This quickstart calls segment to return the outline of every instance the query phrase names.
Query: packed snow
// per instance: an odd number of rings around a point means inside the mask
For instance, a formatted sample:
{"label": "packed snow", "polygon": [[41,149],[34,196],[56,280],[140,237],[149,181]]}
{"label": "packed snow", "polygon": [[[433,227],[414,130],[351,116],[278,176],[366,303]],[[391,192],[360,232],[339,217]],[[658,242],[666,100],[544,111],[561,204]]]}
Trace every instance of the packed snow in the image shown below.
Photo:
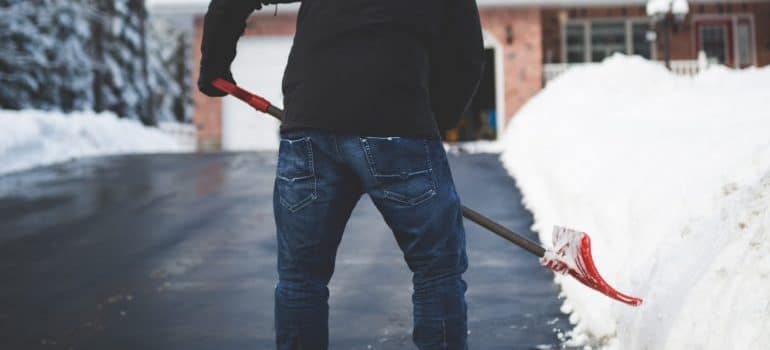
{"label": "packed snow", "polygon": [[550,245],[552,225],[562,225],[585,231],[592,237],[595,263],[607,281],[623,292],[644,298],[644,304],[637,309],[612,300],[564,276],[556,276],[566,298],[562,311],[569,312],[575,325],[575,340],[608,349],[760,349],[770,343],[770,240],[770,68],[736,71],[716,66],[695,77],[674,76],[658,64],[635,57],[614,56],[602,63],[574,68],[553,81],[517,114],[505,136],[506,150],[501,157],[523,191],[525,205],[534,212],[535,227],[543,241]]}
{"label": "packed snow", "polygon": [[32,110],[20,111],[8,111],[0,110],[0,175],[30,168],[69,160],[82,157],[112,155],[134,153],[169,153],[191,151],[191,144],[186,145],[178,140],[178,136],[163,132],[157,129],[144,126],[136,120],[120,119],[109,113],[96,114],[91,112],[83,112],[68,114]]}
{"label": "packed snow", "polygon": [[505,144],[496,140],[482,140],[478,141],[458,142],[448,143],[444,143],[444,147],[446,152],[454,154],[469,154],[500,153],[504,150]]}
{"label": "packed snow", "polygon": [[646,11],[648,15],[652,16],[656,14],[664,14],[670,12],[674,14],[682,15],[686,15],[689,11],[689,5],[687,0],[648,0],[646,7]]}

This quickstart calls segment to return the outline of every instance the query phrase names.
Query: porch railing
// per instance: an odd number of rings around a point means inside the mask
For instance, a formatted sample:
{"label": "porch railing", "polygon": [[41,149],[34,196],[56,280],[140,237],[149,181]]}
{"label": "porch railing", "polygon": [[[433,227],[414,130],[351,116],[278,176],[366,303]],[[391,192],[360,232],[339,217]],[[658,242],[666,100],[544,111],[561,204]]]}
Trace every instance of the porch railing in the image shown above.
{"label": "porch railing", "polygon": [[[708,68],[711,65],[716,63],[712,61],[701,59],[695,60],[674,60],[670,61],[670,68],[672,73],[684,76],[693,76]],[[553,63],[551,64],[545,64],[543,72],[544,85],[557,77],[572,67],[592,65],[597,63]],[[664,64],[664,61],[654,61],[657,63]]]}

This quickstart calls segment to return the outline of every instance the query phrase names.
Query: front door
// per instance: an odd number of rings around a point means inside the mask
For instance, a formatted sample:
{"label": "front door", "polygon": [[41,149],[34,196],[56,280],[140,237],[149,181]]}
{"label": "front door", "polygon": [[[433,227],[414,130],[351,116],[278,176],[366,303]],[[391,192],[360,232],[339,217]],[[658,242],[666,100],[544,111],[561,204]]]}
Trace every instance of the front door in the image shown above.
{"label": "front door", "polygon": [[703,51],[706,55],[708,59],[717,61],[720,64],[732,66],[731,43],[731,20],[711,20],[709,21],[701,21],[697,23],[697,40],[698,52]]}
{"label": "front door", "polygon": [[754,64],[754,36],[752,22],[750,18],[745,16],[726,16],[722,17],[696,20],[696,44],[697,52],[703,51],[709,59],[728,66],[742,68],[750,66]]}

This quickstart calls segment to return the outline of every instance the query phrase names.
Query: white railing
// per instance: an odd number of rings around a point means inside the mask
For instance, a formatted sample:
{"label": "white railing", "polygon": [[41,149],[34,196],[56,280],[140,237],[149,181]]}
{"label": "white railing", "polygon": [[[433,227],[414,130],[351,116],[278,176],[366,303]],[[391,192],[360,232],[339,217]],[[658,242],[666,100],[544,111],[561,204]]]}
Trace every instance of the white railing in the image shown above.
{"label": "white railing", "polygon": [[[694,76],[711,66],[717,63],[713,60],[708,60],[702,55],[699,59],[693,60],[670,60],[670,69],[672,73],[684,76]],[[543,74],[544,84],[546,84],[566,71],[573,67],[597,64],[595,63],[552,63],[550,64],[544,64]],[[665,64],[663,61],[655,61],[656,63]]]}
{"label": "white railing", "polygon": [[[674,74],[686,76],[694,76],[696,75],[708,67],[709,64],[703,65],[697,60],[670,60],[670,69]],[[661,64],[665,64],[664,62],[660,62]]]}
{"label": "white railing", "polygon": [[195,150],[197,143],[197,130],[194,124],[186,124],[174,122],[162,122],[157,126],[162,132],[171,136],[185,148]]}

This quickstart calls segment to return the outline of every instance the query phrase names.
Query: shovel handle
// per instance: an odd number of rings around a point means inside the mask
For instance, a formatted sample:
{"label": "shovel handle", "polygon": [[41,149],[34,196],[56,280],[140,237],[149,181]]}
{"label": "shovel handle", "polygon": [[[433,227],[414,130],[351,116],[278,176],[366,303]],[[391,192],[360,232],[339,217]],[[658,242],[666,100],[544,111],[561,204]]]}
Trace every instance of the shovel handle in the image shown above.
{"label": "shovel handle", "polygon": [[222,78],[218,78],[212,81],[212,85],[220,90],[229,94],[245,102],[260,112],[266,113],[274,117],[280,121],[283,119],[283,111],[273,105],[268,101],[260,96],[254,94]]}
{"label": "shovel handle", "polygon": [[464,217],[485,228],[503,238],[513,243],[532,254],[542,258],[545,254],[546,250],[537,243],[523,236],[512,231],[498,223],[479,213],[465,206],[462,206],[462,212]]}
{"label": "shovel handle", "polygon": [[[463,216],[503,238],[517,245],[532,254],[538,257],[543,257],[546,250],[541,246],[535,242],[508,229],[500,224],[465,206],[462,206],[462,212]],[[225,92],[247,103],[257,110],[269,114],[279,120],[283,120],[283,111],[271,104],[265,99],[235,85],[228,81],[220,78],[218,78],[212,82],[212,85]]]}

